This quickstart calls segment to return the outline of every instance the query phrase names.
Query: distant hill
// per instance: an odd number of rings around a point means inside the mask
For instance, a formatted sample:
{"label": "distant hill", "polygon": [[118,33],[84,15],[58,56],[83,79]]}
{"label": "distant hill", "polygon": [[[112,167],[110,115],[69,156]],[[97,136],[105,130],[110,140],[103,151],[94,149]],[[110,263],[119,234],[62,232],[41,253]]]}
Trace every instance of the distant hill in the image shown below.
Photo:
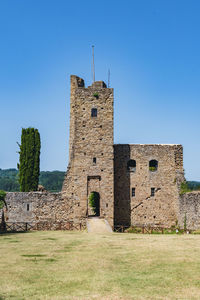
{"label": "distant hill", "polygon": [[[59,171],[41,171],[40,174],[39,180],[39,184],[44,185],[45,189],[51,192],[60,192],[62,188],[63,180],[64,180],[65,172]],[[14,192],[20,190],[18,180],[18,170],[17,170],[13,168],[9,169],[3,169],[5,170],[0,169],[0,190],[10,191]],[[196,181],[187,181],[188,188],[192,190],[200,190],[200,182]]]}
{"label": "distant hill", "polygon": [[187,181],[188,187],[192,190],[200,190],[200,182],[194,181]]}
{"label": "distant hill", "polygon": [[[46,190],[53,192],[60,192],[62,188],[63,180],[64,180],[65,172],[59,171],[41,171],[40,174],[39,180],[39,184],[43,185],[44,186]],[[3,169],[5,170],[0,169],[0,190],[4,190],[8,192],[16,192],[20,190],[19,184],[18,181],[18,170],[14,169]]]}

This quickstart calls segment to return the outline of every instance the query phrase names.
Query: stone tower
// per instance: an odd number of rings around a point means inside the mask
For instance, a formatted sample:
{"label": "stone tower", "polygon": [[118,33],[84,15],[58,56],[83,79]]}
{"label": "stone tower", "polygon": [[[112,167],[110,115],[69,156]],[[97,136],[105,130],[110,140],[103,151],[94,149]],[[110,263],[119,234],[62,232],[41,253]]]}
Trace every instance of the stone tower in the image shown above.
{"label": "stone tower", "polygon": [[96,192],[99,196],[99,215],[107,220],[113,228],[114,208],[114,168],[113,129],[113,89],[107,88],[105,83],[102,81],[95,82],[90,86],[86,88],[84,84],[84,80],[72,74],[71,79],[71,92],[70,115],[70,130],[69,153],[69,163],[68,168],[64,182],[62,192],[64,199],[70,203],[71,207],[71,213],[70,217],[73,222],[78,223],[83,222],[91,214],[91,210],[89,206],[88,199],[91,192]]}

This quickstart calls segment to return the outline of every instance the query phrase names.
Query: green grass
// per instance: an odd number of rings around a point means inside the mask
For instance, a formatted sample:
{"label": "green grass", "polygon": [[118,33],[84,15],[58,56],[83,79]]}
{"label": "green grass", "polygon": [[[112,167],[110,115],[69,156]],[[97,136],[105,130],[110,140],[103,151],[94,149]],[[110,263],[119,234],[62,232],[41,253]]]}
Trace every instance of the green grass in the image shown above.
{"label": "green grass", "polygon": [[52,300],[57,299],[105,299],[109,300],[150,299],[200,299],[200,235],[149,235],[121,233],[98,235],[89,234],[85,232],[50,231],[0,235],[0,252],[1,256],[0,265],[1,274],[0,291],[0,299],[15,299],[19,300],[46,299]]}

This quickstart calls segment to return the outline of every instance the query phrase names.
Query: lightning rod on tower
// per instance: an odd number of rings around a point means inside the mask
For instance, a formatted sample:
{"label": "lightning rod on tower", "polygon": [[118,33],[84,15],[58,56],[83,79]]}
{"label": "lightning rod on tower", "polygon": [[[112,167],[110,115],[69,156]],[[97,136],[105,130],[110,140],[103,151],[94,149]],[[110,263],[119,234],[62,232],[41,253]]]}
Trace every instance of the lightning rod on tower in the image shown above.
{"label": "lightning rod on tower", "polygon": [[108,69],[108,89],[110,86],[110,69]]}
{"label": "lightning rod on tower", "polygon": [[94,58],[94,44],[92,47],[92,51],[93,63],[92,62],[93,69],[92,67],[93,71],[93,82],[95,82],[95,71]]}

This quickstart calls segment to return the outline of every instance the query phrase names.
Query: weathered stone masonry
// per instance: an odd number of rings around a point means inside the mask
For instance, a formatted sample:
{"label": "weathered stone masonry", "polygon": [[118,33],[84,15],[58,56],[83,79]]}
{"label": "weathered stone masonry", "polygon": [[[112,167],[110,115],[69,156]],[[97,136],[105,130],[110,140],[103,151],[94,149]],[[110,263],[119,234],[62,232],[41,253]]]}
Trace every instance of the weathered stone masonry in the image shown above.
{"label": "weathered stone masonry", "polygon": [[72,74],[71,79],[70,120],[69,163],[61,193],[56,194],[45,192],[17,193],[8,193],[6,197],[7,207],[6,218],[8,222],[27,222],[32,224],[35,229],[60,229],[79,228],[80,223],[84,229],[88,216],[92,214],[88,204],[88,198],[91,192],[99,192],[100,200],[100,217],[106,218],[112,227],[119,225],[130,226],[156,226],[169,227],[178,223],[183,227],[185,215],[187,216],[187,224],[189,229],[200,228],[200,193],[190,193],[180,196],[180,184],[184,181],[183,162],[183,150],[181,145],[155,145],[125,144],[113,145],[113,88],[107,88],[103,81],[94,82],[90,87],[85,87],[84,80]]}
{"label": "weathered stone masonry", "polygon": [[63,229],[80,228],[80,224],[85,228],[85,220],[79,219],[78,223],[76,220],[70,217],[73,215],[74,203],[67,201],[63,198],[61,193],[37,192],[17,192],[15,193],[7,193],[6,197],[7,209],[9,209],[5,213],[5,218],[8,223],[17,222],[23,222],[31,224],[35,229],[42,230],[50,230]]}
{"label": "weathered stone masonry", "polygon": [[186,217],[186,227],[191,230],[194,229],[200,229],[200,192],[198,191],[194,191],[192,192],[186,193],[180,196],[179,201],[179,207],[178,222],[182,229],[183,227],[184,229],[184,221]]}
{"label": "weathered stone masonry", "polygon": [[[70,133],[70,145],[69,155],[70,159],[68,168],[62,191],[63,197],[72,201],[77,204],[76,209],[74,209],[74,218],[85,218],[89,215],[88,198],[90,193],[94,191],[99,193],[100,197],[100,216],[107,219],[111,226],[113,226],[114,210],[114,166],[113,161],[114,157],[113,144],[113,89],[107,88],[104,82],[94,82],[91,87],[85,88],[83,80],[75,76],[71,76],[71,80]],[[92,117],[92,110],[96,110],[95,115]]]}
{"label": "weathered stone masonry", "polygon": [[[115,177],[115,224],[121,224],[129,226],[134,225],[142,226],[144,225],[170,227],[175,224],[178,214],[179,182],[184,180],[182,157],[182,145],[136,145],[115,145],[115,167],[114,171]],[[153,171],[149,170],[149,162],[155,159],[158,163],[157,170]],[[136,162],[136,166],[133,171],[129,170],[127,166],[130,160],[134,160]],[[134,189],[134,193],[132,196],[132,189]],[[153,188],[154,195],[151,194]]]}

